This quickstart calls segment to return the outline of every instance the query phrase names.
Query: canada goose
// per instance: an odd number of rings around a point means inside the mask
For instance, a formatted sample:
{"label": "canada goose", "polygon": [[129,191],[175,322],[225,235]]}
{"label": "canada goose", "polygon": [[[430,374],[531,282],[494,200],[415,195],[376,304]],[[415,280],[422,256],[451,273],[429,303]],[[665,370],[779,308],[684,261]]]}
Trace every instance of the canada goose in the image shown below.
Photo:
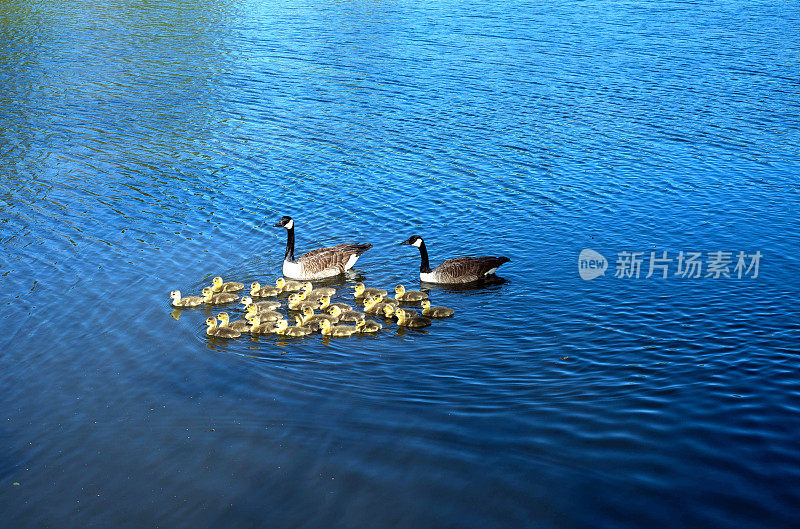
{"label": "canada goose", "polygon": [[214,294],[211,287],[205,287],[202,291],[204,298],[204,303],[215,304],[221,304],[233,302],[238,300],[240,298],[236,295],[231,293],[223,292],[218,293]]}
{"label": "canada goose", "polygon": [[212,283],[212,289],[215,293],[224,292],[236,292],[241,290],[245,287],[242,283],[234,282],[223,282],[223,278],[218,276],[213,278]]}
{"label": "canada goose", "polygon": [[261,322],[274,321],[278,319],[283,318],[283,315],[277,311],[265,309],[261,310],[254,305],[249,305],[246,310],[245,319],[252,322],[253,318],[256,316],[258,316]]}
{"label": "canada goose", "polygon": [[282,289],[276,286],[267,285],[262,287],[259,282],[252,282],[250,289],[250,293],[251,297],[255,298],[266,297],[274,297],[279,295],[282,291]]}
{"label": "canada goose", "polygon": [[340,325],[332,326],[330,322],[326,320],[320,321],[320,330],[323,335],[328,336],[349,337],[358,332],[356,326],[350,326]]}
{"label": "canada goose", "polygon": [[351,310],[343,311],[337,306],[334,306],[330,308],[328,313],[338,319],[339,322],[348,323],[352,323],[366,319],[365,318],[365,314],[360,312]]}
{"label": "canada goose", "polygon": [[254,302],[250,296],[244,296],[241,301],[240,304],[245,306],[246,310],[250,306],[256,307],[258,311],[271,310],[275,310],[281,306],[280,302],[274,301],[266,301]]}
{"label": "canada goose", "polygon": [[397,318],[397,325],[405,327],[415,327],[415,328],[428,326],[431,325],[431,320],[427,318],[418,316],[408,318],[403,310],[398,308],[395,314]]}
{"label": "canada goose", "polygon": [[170,297],[172,300],[172,306],[179,307],[195,307],[205,303],[205,296],[192,296],[182,297],[180,290],[175,290],[170,293]]}
{"label": "canada goose", "polygon": [[395,299],[399,301],[420,301],[426,299],[428,299],[428,295],[424,292],[411,290],[407,292],[402,284],[395,287]]}
{"label": "canada goose", "polygon": [[302,255],[295,261],[294,252],[295,239],[294,234],[294,221],[290,216],[285,216],[273,226],[287,229],[287,240],[285,256],[283,264],[283,276],[303,280],[311,280],[332,277],[343,273],[354,266],[359,256],[373,247],[370,243],[360,244],[348,243],[326,248],[316,249]]}
{"label": "canada goose", "polygon": [[262,322],[260,316],[254,315],[251,320],[251,326],[249,330],[250,334],[265,334],[274,333],[277,327],[278,319],[272,321]]}
{"label": "canada goose", "polygon": [[209,327],[206,329],[206,333],[208,336],[224,338],[235,338],[241,336],[241,333],[230,328],[226,327],[218,327],[216,318],[212,316],[206,319],[206,325]]}
{"label": "canada goose", "polygon": [[430,300],[424,300],[421,302],[422,310],[422,315],[424,316],[436,318],[443,318],[450,317],[454,315],[454,310],[446,307],[437,306],[431,307],[431,303]]}
{"label": "canada goose", "polygon": [[288,322],[284,319],[280,319],[282,320],[278,320],[276,328],[274,332],[277,334],[287,336],[304,336],[309,334],[313,331],[305,327],[301,327],[295,326],[289,327]]}
{"label": "canada goose", "polygon": [[331,323],[338,323],[339,317],[328,314],[315,314],[313,309],[310,307],[306,307],[302,312],[302,317],[301,319],[303,326],[309,327],[315,330],[319,330],[321,321],[328,321]]}
{"label": "canada goose", "polygon": [[225,312],[220,312],[217,316],[219,323],[219,327],[225,327],[230,328],[240,333],[245,332],[249,332],[251,325],[247,321],[243,320],[238,320],[230,321],[229,313]]}
{"label": "canada goose", "polygon": [[363,282],[359,282],[355,284],[354,294],[354,298],[359,299],[364,298],[365,295],[370,295],[374,296],[379,295],[386,297],[389,293],[385,290],[376,288],[366,288]]}
{"label": "canada goose", "polygon": [[361,320],[355,323],[355,326],[359,333],[375,333],[379,332],[382,328],[381,324],[372,320]]}
{"label": "canada goose", "polygon": [[421,256],[420,275],[420,280],[424,282],[453,284],[454,283],[469,283],[485,279],[494,274],[499,266],[511,260],[507,257],[503,256],[496,257],[492,256],[476,257],[459,257],[446,260],[433,269],[430,268],[427,250],[423,240],[419,235],[414,235],[400,244],[418,247]]}

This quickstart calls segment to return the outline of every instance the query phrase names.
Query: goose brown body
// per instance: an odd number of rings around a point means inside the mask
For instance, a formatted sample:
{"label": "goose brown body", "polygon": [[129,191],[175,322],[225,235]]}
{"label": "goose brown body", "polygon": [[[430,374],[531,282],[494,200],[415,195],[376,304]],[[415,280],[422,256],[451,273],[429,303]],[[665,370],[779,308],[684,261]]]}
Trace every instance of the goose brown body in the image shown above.
{"label": "goose brown body", "polygon": [[294,259],[294,222],[291,217],[285,216],[273,226],[287,229],[287,241],[285,257],[283,264],[283,275],[290,278],[304,280],[322,279],[339,275],[352,268],[360,255],[372,248],[371,244],[346,243],[330,247],[316,249],[305,253],[298,258]]}
{"label": "goose brown body", "polygon": [[419,235],[415,235],[400,244],[414,246],[419,249],[421,258],[419,279],[424,282],[451,284],[471,283],[484,280],[494,275],[499,266],[511,260],[506,256],[458,257],[446,260],[434,268],[430,267],[427,249],[423,240]]}

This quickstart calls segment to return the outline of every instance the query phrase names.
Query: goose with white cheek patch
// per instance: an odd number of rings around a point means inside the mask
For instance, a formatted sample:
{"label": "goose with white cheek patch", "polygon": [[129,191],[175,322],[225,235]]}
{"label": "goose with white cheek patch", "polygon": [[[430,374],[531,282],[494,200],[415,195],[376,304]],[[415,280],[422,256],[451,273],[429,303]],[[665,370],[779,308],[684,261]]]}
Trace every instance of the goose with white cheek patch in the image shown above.
{"label": "goose with white cheek patch", "polygon": [[430,267],[428,253],[423,239],[419,235],[414,235],[400,244],[418,247],[421,256],[420,275],[420,280],[424,282],[448,284],[471,283],[486,279],[494,275],[499,266],[511,260],[507,257],[503,256],[496,257],[492,256],[476,257],[459,257],[446,260],[434,268]]}
{"label": "goose with white cheek patch", "polygon": [[322,248],[310,251],[295,259],[294,254],[295,245],[294,222],[290,216],[285,216],[273,226],[286,228],[287,234],[287,240],[285,257],[282,270],[285,277],[303,280],[316,280],[336,276],[352,268],[361,254],[372,248],[372,244],[366,243],[362,244],[348,243],[326,248]]}

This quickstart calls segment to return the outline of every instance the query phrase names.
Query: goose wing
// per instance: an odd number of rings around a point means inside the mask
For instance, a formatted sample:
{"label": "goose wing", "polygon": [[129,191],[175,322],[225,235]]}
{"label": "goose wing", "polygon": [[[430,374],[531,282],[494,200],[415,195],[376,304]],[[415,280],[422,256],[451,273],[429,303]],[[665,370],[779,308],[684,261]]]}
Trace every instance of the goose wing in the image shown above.
{"label": "goose wing", "polygon": [[305,271],[312,273],[317,273],[325,270],[336,269],[343,273],[347,269],[352,257],[357,257],[373,247],[368,243],[363,244],[347,243],[335,246],[313,250],[306,253],[299,257],[297,261]]}
{"label": "goose wing", "polygon": [[485,256],[481,257],[460,257],[447,260],[443,262],[432,271],[440,281],[464,282],[475,281],[484,277],[487,273],[492,272],[510,259],[503,256]]}

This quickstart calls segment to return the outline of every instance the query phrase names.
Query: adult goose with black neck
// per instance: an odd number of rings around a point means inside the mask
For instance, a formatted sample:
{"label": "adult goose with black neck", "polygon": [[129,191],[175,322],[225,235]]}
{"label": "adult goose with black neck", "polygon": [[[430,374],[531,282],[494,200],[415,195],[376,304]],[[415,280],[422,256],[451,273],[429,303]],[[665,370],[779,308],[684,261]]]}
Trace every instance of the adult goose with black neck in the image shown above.
{"label": "adult goose with black neck", "polygon": [[287,240],[285,258],[283,264],[283,275],[291,279],[308,280],[316,280],[335,276],[343,273],[354,266],[359,256],[371,248],[371,244],[367,243],[363,244],[347,243],[325,248],[316,249],[308,252],[295,259],[294,254],[295,239],[294,232],[294,220],[288,216],[284,216],[273,227],[284,227],[287,232]]}
{"label": "adult goose with black neck", "polygon": [[424,282],[449,284],[468,283],[484,280],[494,275],[498,267],[511,260],[506,256],[459,257],[446,260],[433,269],[430,266],[428,254],[424,241],[420,236],[414,235],[400,244],[413,246],[418,248],[421,256],[420,275],[420,280]]}

